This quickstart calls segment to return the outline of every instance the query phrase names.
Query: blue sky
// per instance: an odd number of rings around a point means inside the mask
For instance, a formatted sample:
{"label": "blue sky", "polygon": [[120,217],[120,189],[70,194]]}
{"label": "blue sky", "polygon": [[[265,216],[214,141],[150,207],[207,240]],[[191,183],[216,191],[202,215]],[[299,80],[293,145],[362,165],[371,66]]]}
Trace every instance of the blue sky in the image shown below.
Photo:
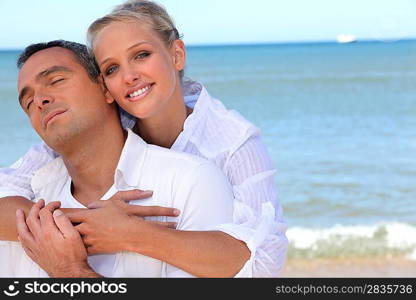
{"label": "blue sky", "polygon": [[[416,38],[416,0],[159,0],[160,4],[164,5],[176,21],[179,31],[184,34],[184,40],[188,45],[203,44],[266,43],[283,42],[324,41],[334,40],[338,34],[353,34],[359,39],[386,40],[412,38]],[[81,42],[85,42],[85,31],[92,21],[110,11],[112,7],[122,2],[121,0],[0,0],[0,9],[2,16],[0,20],[0,49],[21,48],[31,43],[61,38]]]}

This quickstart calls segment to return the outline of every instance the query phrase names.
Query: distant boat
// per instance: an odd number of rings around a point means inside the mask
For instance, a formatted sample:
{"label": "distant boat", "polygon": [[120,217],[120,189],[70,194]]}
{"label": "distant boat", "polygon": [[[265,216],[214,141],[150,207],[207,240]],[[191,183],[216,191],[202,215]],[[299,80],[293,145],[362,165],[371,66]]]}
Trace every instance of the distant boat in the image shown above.
{"label": "distant boat", "polygon": [[351,34],[339,34],[337,37],[337,42],[340,43],[350,43],[355,42],[357,41],[355,36]]}

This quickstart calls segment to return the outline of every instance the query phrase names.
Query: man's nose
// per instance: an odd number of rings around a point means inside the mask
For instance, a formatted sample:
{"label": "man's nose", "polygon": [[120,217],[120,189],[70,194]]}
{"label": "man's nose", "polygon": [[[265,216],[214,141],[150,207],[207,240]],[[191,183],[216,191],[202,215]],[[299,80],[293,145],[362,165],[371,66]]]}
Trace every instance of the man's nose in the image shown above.
{"label": "man's nose", "polygon": [[53,97],[46,95],[36,95],[34,98],[34,104],[40,108],[42,109],[44,107],[52,103],[53,103]]}

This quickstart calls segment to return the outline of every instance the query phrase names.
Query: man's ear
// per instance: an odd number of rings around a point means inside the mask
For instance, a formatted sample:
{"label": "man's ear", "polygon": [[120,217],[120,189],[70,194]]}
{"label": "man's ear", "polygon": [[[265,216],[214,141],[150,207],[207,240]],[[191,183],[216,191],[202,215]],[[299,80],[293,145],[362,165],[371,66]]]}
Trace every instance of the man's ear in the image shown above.
{"label": "man's ear", "polygon": [[104,93],[106,102],[110,104],[114,102],[115,100],[113,96],[111,94],[106,86],[104,79],[102,75],[100,75],[99,78],[99,82],[101,86],[103,93]]}
{"label": "man's ear", "polygon": [[186,58],[186,54],[185,45],[183,41],[179,39],[178,39],[174,41],[172,45],[173,57],[174,64],[178,72],[184,69],[185,68]]}

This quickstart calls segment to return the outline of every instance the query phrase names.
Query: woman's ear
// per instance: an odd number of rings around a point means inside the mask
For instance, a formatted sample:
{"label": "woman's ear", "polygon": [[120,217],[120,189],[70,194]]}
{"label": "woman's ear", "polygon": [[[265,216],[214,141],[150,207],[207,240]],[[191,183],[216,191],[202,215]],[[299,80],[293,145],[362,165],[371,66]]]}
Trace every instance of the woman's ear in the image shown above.
{"label": "woman's ear", "polygon": [[105,96],[105,101],[110,104],[114,102],[115,101],[114,97],[111,94],[106,86],[103,76],[102,75],[99,77],[99,81],[102,88],[102,90]]}
{"label": "woman's ear", "polygon": [[172,46],[174,62],[177,71],[180,71],[184,69],[185,68],[186,58],[186,54],[185,45],[183,41],[179,39],[178,39],[173,42]]}
{"label": "woman's ear", "polygon": [[105,93],[105,99],[107,103],[112,104],[115,100],[113,96],[112,96],[108,90],[106,90]]}

